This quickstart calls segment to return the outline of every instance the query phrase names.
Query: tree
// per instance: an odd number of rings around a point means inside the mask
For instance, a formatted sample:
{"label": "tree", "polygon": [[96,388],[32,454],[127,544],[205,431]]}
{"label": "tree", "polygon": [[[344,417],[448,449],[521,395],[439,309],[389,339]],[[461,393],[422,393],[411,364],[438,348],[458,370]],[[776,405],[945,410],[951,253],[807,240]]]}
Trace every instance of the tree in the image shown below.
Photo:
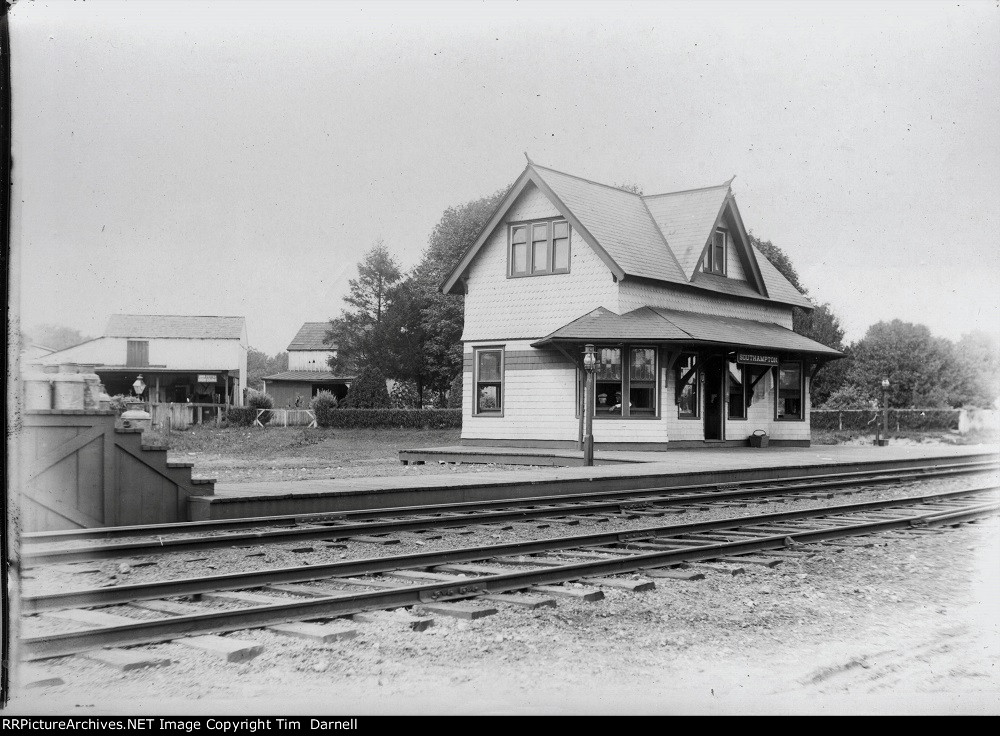
{"label": "tree", "polygon": [[349,293],[343,300],[354,309],[344,308],[339,318],[331,320],[331,327],[326,336],[326,341],[337,345],[337,355],[328,359],[332,371],[354,373],[366,366],[373,365],[389,375],[394,372],[382,346],[384,334],[379,330],[384,317],[391,306],[393,290],[402,275],[397,264],[383,242],[379,239],[358,266],[358,278],[349,280]]}
{"label": "tree", "polygon": [[391,405],[386,385],[385,376],[375,366],[369,366],[364,368],[352,383],[350,388],[342,403],[345,408],[360,409],[387,408]]}
{"label": "tree", "polygon": [[963,402],[961,382],[955,377],[955,348],[948,339],[934,337],[925,325],[909,323],[896,319],[889,322],[879,322],[869,328],[864,337],[852,346],[853,359],[846,375],[845,384],[854,394],[867,400],[880,399],[882,378],[888,378],[890,382],[887,398],[888,406],[895,408],[940,408],[961,406]]}
{"label": "tree", "polygon": [[414,292],[419,300],[422,341],[422,364],[423,386],[436,393],[436,404],[443,405],[451,382],[462,370],[462,349],[461,336],[464,324],[464,296],[442,294],[439,290],[440,285],[481,233],[509,188],[447,209],[433,230],[421,260],[410,276]]}
{"label": "tree", "polygon": [[249,388],[260,390],[263,386],[263,377],[288,370],[288,352],[282,352],[273,357],[255,348],[249,347],[247,357],[248,361],[247,366],[248,377],[247,382]]}
{"label": "tree", "polygon": [[87,336],[75,329],[61,325],[49,324],[39,324],[30,329],[30,333],[22,333],[22,348],[32,343],[58,351],[94,339],[90,336]]}
{"label": "tree", "polygon": [[1000,343],[995,337],[983,332],[977,331],[968,333],[962,336],[955,349],[955,366],[956,380],[960,387],[963,403],[982,408],[999,408],[1000,394]]}

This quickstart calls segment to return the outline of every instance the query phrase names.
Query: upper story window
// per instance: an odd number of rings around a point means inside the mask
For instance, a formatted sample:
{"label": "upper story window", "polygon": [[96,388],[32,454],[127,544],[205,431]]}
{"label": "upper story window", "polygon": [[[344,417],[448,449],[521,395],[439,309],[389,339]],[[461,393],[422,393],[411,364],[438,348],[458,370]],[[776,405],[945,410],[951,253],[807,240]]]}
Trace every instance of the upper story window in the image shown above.
{"label": "upper story window", "polygon": [[510,226],[509,275],[513,277],[562,273],[568,273],[570,268],[570,226],[566,220],[546,220],[546,221],[515,224]]}
{"label": "upper story window", "polygon": [[726,264],[728,244],[728,234],[726,230],[720,228],[714,231],[711,241],[706,249],[703,266],[703,271],[709,273],[713,273],[721,275],[726,275]]}
{"label": "upper story window", "polygon": [[149,366],[149,342],[145,340],[127,340],[126,366]]}

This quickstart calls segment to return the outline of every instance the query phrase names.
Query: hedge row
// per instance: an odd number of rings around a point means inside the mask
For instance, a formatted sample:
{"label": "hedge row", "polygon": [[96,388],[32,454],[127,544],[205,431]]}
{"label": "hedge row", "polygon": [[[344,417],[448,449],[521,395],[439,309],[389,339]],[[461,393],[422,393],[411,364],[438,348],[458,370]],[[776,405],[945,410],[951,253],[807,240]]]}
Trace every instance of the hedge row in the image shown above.
{"label": "hedge row", "polygon": [[318,426],[340,428],[427,428],[432,429],[461,428],[463,412],[459,409],[366,409],[332,408],[321,411],[317,406],[316,417]]}
{"label": "hedge row", "polygon": [[[915,430],[958,430],[961,409],[922,410],[888,409],[888,427],[890,431]],[[815,409],[810,412],[811,427],[814,429],[875,431],[876,422],[881,422],[881,411],[869,410],[827,410]]]}

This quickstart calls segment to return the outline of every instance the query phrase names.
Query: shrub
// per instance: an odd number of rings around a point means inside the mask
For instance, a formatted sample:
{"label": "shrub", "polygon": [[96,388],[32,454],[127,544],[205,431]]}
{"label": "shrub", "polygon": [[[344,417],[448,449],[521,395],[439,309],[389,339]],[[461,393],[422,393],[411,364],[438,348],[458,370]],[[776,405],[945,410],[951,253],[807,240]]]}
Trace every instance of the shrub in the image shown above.
{"label": "shrub", "polygon": [[458,373],[451,383],[449,388],[447,402],[447,408],[452,409],[461,409],[463,397],[462,393],[463,389],[463,373]]}
{"label": "shrub", "polygon": [[118,394],[111,398],[110,403],[110,407],[119,417],[125,410],[126,412],[129,403],[130,397],[122,394]]}
{"label": "shrub", "polygon": [[326,391],[321,391],[311,400],[310,407],[315,415],[318,427],[327,427],[332,426],[332,420],[331,413],[337,409],[338,403],[336,398],[332,392]]}
{"label": "shrub", "polygon": [[[243,426],[253,425],[257,418],[257,409],[272,409],[274,405],[273,398],[268,394],[251,389],[247,393],[246,403],[245,407],[231,407],[226,414],[227,423]],[[261,424],[268,424],[273,414],[269,411],[265,411],[260,417]]]}
{"label": "shrub", "polygon": [[406,409],[421,408],[418,394],[415,383],[408,381],[400,381],[395,384],[392,391],[389,395],[389,404],[390,408],[399,409]]}
{"label": "shrub", "polygon": [[363,409],[341,408],[327,414],[328,425],[321,423],[317,412],[317,423],[321,426],[340,428],[397,428],[438,429],[461,428],[462,410],[448,409]]}
{"label": "shrub", "polygon": [[355,409],[376,409],[389,408],[390,403],[384,375],[376,367],[366,367],[354,381],[344,399],[343,407]]}

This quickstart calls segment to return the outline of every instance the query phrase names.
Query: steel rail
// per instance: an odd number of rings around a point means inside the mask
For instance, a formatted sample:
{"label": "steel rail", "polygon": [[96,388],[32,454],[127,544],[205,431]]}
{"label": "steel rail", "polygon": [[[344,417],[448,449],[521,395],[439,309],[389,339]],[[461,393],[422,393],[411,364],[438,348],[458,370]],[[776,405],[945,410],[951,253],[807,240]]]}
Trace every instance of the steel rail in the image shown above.
{"label": "steel rail", "polygon": [[341,594],[228,610],[183,615],[126,625],[32,637],[22,639],[24,659],[33,660],[66,655],[97,648],[158,642],[189,635],[222,632],[273,625],[290,621],[337,617],[372,610],[403,607],[526,589],[539,585],[552,584],[676,565],[682,562],[703,561],[901,528],[962,522],[1000,510],[1000,503],[993,502],[951,512],[912,515],[858,524],[768,536],[753,540],[710,544],[676,550],[641,552],[622,557],[521,570],[447,582],[400,586],[393,589]]}
{"label": "steel rail", "polygon": [[296,583],[323,578],[380,573],[402,568],[472,561],[486,557],[508,556],[575,547],[608,544],[661,536],[677,536],[696,532],[756,525],[884,508],[902,507],[935,499],[948,499],[964,496],[975,496],[991,492],[993,487],[895,499],[863,502],[838,506],[810,507],[758,516],[742,516],[678,525],[645,526],[630,530],[552,537],[544,539],[353,560],[345,560],[331,563],[280,568],[106,587],[73,590],[41,595],[21,595],[21,611],[26,614],[83,606],[111,605],[139,600],[198,594],[208,592],[257,587],[268,584]]}
{"label": "steel rail", "polygon": [[[393,508],[394,515],[378,513],[382,520],[368,518],[372,512],[362,511],[323,516],[315,521],[320,527],[295,527],[197,537],[189,534],[202,530],[181,527],[190,536],[180,538],[49,549],[22,548],[19,562],[26,567],[58,562],[68,562],[148,555],[208,549],[245,544],[289,543],[319,539],[347,538],[357,534],[380,534],[454,527],[474,523],[484,524],[552,517],[585,512],[661,508],[703,502],[736,501],[796,493],[802,486],[797,485],[790,488],[769,486],[684,494],[680,492],[648,499],[649,492],[642,492],[641,496],[610,494],[613,500],[594,499],[594,494],[574,494],[564,497],[549,497],[544,505],[538,498],[503,503],[508,510],[483,509],[479,503]],[[892,476],[879,482],[899,481],[899,477]],[[856,481],[849,483],[837,480],[836,485],[853,485]],[[459,514],[457,506],[469,510]],[[811,486],[807,492],[816,492],[815,486]],[[479,508],[467,509],[470,504]],[[833,487],[828,480],[825,487]],[[919,478],[931,477],[926,473]]]}
{"label": "steel rail", "polygon": [[755,490],[763,485],[787,492],[818,490],[863,482],[870,483],[895,482],[952,475],[963,475],[1000,469],[1000,462],[993,460],[977,460],[966,463],[949,463],[890,470],[853,471],[842,473],[817,474],[740,482],[718,482],[672,486],[661,486],[630,491],[602,491],[506,499],[417,506],[408,506],[333,512],[323,512],[161,524],[95,528],[25,533],[21,538],[22,546],[67,541],[176,534],[316,522],[354,518],[376,518],[424,513],[499,509],[515,506],[613,498],[639,498],[646,495],[681,492],[703,492],[709,494],[732,490]]}

